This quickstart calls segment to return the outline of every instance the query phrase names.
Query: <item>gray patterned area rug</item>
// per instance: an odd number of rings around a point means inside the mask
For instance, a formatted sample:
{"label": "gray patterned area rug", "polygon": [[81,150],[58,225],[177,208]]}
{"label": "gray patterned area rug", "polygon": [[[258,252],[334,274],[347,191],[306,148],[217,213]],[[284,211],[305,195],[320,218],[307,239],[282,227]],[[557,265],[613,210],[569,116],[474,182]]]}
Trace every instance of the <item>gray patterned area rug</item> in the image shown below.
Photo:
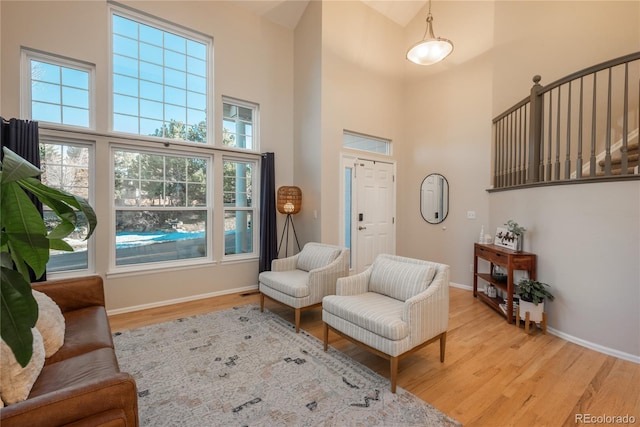
{"label": "gray patterned area rug", "polygon": [[138,387],[140,424],[144,426],[409,426],[461,425],[454,420],[400,387],[395,395],[391,393],[389,380],[331,348],[325,353],[321,341],[305,332],[295,333],[293,325],[267,310],[262,314],[257,305],[247,305],[118,333],[113,336],[120,368],[134,376]]}

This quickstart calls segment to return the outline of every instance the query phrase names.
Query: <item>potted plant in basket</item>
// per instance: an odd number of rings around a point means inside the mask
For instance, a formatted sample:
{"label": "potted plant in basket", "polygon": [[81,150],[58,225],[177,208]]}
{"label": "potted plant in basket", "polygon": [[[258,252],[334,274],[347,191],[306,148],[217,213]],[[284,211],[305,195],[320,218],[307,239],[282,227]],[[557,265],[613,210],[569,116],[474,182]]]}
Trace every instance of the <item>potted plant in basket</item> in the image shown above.
{"label": "potted plant in basket", "polygon": [[[87,240],[91,235],[97,224],[95,212],[86,200],[66,192],[46,186],[36,178],[43,172],[12,151],[3,147],[4,158],[0,164],[0,256],[1,278],[0,307],[1,337],[11,349],[18,362],[24,367],[29,363],[32,355],[33,337],[31,329],[35,326],[38,316],[38,306],[32,294],[30,272],[38,279],[44,274],[49,257],[50,249],[74,251],[63,239],[74,231],[78,222],[77,212],[83,213],[88,224]],[[40,213],[28,196],[27,191],[32,194],[55,213],[60,221],[53,229],[49,231]]]}
{"label": "potted plant in basket", "polygon": [[545,298],[553,301],[555,297],[547,290],[548,284],[540,282],[536,280],[528,279],[523,279],[517,284],[516,293],[520,300],[519,304],[520,318],[524,320],[527,311],[530,316],[530,321],[538,322],[542,321],[542,314],[544,311],[544,302]]}

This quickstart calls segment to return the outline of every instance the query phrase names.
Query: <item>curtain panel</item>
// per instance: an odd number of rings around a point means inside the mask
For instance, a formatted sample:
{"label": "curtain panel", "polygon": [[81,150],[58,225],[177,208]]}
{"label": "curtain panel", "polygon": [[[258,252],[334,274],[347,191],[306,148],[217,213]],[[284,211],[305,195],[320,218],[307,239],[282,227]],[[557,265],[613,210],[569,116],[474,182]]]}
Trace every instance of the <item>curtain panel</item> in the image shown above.
{"label": "curtain panel", "polygon": [[273,259],[277,258],[277,225],[276,208],[275,185],[275,169],[274,152],[262,153],[261,176],[261,185],[260,198],[261,202],[260,223],[260,243],[259,266],[259,272],[267,271],[271,270],[271,263]]}

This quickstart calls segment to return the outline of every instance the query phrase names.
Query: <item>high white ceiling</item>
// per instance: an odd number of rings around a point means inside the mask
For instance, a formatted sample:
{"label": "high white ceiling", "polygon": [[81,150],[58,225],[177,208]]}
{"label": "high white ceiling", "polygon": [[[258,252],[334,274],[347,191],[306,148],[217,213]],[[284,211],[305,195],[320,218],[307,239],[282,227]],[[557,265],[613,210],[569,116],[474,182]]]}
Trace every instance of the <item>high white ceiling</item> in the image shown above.
{"label": "high white ceiling", "polygon": [[[238,0],[239,4],[255,13],[268,19],[278,24],[291,29],[295,28],[307,5],[310,0]],[[410,22],[427,2],[420,0],[359,0],[361,1],[398,24],[404,28]],[[328,0],[331,1],[344,1],[342,0]]]}

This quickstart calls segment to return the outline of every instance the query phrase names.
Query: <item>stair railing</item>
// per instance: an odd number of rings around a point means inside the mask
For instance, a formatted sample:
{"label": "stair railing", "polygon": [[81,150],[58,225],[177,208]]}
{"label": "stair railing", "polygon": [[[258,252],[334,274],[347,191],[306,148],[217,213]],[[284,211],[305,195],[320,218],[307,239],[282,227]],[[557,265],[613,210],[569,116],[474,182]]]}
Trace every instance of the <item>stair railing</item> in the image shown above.
{"label": "stair railing", "polygon": [[530,95],[497,117],[493,121],[493,189],[505,189],[523,186],[577,183],[617,179],[639,179],[637,154],[630,155],[629,151],[638,152],[638,129],[640,121],[640,52],[631,54],[598,64],[565,77],[545,86],[540,85],[541,76],[534,76]]}

